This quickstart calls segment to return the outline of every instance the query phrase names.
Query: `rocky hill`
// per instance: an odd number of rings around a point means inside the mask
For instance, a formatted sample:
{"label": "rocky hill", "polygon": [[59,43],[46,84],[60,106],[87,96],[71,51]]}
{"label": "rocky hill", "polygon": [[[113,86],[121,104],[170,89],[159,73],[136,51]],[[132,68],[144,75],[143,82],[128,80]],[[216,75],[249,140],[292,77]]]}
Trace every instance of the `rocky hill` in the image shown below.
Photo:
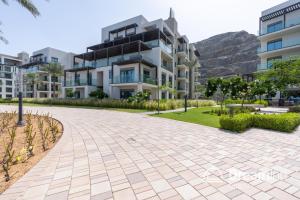
{"label": "rocky hill", "polygon": [[196,49],[200,52],[200,57],[202,80],[205,81],[208,77],[225,76],[239,74],[247,74],[256,71],[257,64],[259,63],[259,58],[257,55],[257,49],[260,45],[259,41],[256,36],[245,31],[241,31],[239,32],[230,32],[217,35],[201,41],[196,43],[195,44]]}

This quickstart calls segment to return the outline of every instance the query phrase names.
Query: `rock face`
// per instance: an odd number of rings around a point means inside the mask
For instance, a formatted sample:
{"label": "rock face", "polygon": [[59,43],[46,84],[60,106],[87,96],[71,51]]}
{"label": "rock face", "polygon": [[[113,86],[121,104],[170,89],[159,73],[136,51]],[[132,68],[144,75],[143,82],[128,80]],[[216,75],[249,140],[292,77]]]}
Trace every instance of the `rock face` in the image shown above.
{"label": "rock face", "polygon": [[200,52],[201,74],[202,78],[201,82],[203,83],[210,77],[214,77],[227,76],[239,74],[248,74],[253,72],[257,70],[257,65],[260,60],[257,54],[257,49],[260,45],[259,41],[256,36],[245,31],[238,32],[230,32],[214,36],[196,43],[195,44],[196,49]]}

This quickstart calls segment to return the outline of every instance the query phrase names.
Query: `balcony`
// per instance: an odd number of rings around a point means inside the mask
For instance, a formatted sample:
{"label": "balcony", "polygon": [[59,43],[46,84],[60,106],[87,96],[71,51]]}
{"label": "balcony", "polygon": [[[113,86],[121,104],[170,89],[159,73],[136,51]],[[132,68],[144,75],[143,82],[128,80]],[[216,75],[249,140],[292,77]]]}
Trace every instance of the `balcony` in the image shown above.
{"label": "balcony", "polygon": [[259,32],[259,36],[264,36],[270,34],[275,34],[280,32],[284,30],[289,30],[293,29],[297,27],[297,28],[299,27],[300,29],[300,18],[296,18],[298,19],[291,19],[286,21],[285,26],[281,25],[283,26],[276,28],[278,29],[272,30],[268,30],[267,28],[263,30],[262,29],[260,34]]}
{"label": "balcony", "polygon": [[96,86],[96,79],[92,79],[88,81],[87,79],[78,79],[76,80],[69,80],[65,82],[65,87],[69,87],[84,86]]}
{"label": "balcony", "polygon": [[[133,76],[115,76],[113,80],[113,83],[111,84],[135,84],[139,83],[139,82],[138,78],[137,78]],[[157,85],[157,80],[154,78],[147,76],[143,76],[142,83],[150,84],[153,85]]]}
{"label": "balcony", "polygon": [[173,73],[173,65],[170,63],[161,63],[161,66],[162,68],[167,70]]}
{"label": "balcony", "polygon": [[262,54],[268,52],[275,52],[283,50],[289,50],[300,47],[300,39],[296,39],[298,40],[294,40],[282,41],[282,44],[277,46],[275,47],[277,48],[271,48],[271,49],[266,47],[262,48],[258,48],[257,51],[258,54]]}

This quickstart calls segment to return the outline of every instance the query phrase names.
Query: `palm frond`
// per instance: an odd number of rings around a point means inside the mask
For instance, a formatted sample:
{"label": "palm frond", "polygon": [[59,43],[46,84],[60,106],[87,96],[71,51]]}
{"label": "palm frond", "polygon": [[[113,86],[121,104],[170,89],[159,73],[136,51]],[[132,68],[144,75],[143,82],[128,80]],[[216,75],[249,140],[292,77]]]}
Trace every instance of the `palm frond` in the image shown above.
{"label": "palm frond", "polygon": [[[16,0],[17,2],[25,8],[35,17],[39,16],[40,14],[38,10],[35,6],[31,1],[32,0]],[[7,0],[3,0],[1,1],[5,1]]]}

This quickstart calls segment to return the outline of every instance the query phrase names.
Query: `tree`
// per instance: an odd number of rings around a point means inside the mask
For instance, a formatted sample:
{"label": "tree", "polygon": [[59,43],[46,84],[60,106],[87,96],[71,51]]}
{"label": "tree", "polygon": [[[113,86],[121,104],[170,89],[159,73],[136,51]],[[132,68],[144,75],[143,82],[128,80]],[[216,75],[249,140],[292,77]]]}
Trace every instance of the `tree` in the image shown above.
{"label": "tree", "polygon": [[[36,7],[32,2],[31,0],[14,0],[27,10],[35,17],[39,16],[40,14],[40,13]],[[9,42],[5,39],[6,38],[0,35],[0,40],[4,42],[4,43],[8,43]],[[0,2],[1,2],[6,5],[9,5],[8,1],[10,0],[0,0]],[[0,34],[2,34],[2,32],[0,29]],[[0,24],[1,26],[1,22]]]}
{"label": "tree", "polygon": [[259,96],[259,97],[260,102],[262,100],[262,96],[265,95],[268,97],[266,98],[274,97],[276,95],[276,91],[275,87],[271,81],[269,80],[265,80],[265,81],[257,79],[253,82],[252,83],[252,91],[251,91],[253,96]]}
{"label": "tree", "polygon": [[[58,78],[63,75],[64,68],[61,64],[57,63],[48,63],[50,64],[46,64],[42,67],[42,71],[44,71],[48,73],[50,76],[51,74],[51,79],[52,77],[56,77]],[[53,85],[53,95],[55,99],[56,97],[56,93],[55,95],[56,89],[55,80],[50,83]]]}
{"label": "tree", "polygon": [[280,99],[279,104],[282,104],[286,89],[290,86],[298,86],[300,82],[300,59],[294,59],[296,60],[278,61],[277,61],[272,64],[272,68],[266,71],[259,74],[258,75],[258,79],[264,81],[268,81],[273,84],[274,84],[275,88],[280,92]]}
{"label": "tree", "polygon": [[231,90],[230,89],[230,80],[221,78],[216,78],[218,79],[213,78],[211,79],[209,79],[207,84],[206,93],[205,93],[207,97],[211,97],[212,96],[216,93],[218,92],[220,95],[221,112],[222,110],[223,112],[223,108],[224,102],[226,98],[229,94]]}
{"label": "tree", "polygon": [[[33,98],[37,98],[37,84],[41,83],[40,82],[40,80],[38,74],[34,73],[29,73],[27,74],[26,75],[26,82],[30,84],[32,86]],[[27,91],[27,88],[26,89]]]}

